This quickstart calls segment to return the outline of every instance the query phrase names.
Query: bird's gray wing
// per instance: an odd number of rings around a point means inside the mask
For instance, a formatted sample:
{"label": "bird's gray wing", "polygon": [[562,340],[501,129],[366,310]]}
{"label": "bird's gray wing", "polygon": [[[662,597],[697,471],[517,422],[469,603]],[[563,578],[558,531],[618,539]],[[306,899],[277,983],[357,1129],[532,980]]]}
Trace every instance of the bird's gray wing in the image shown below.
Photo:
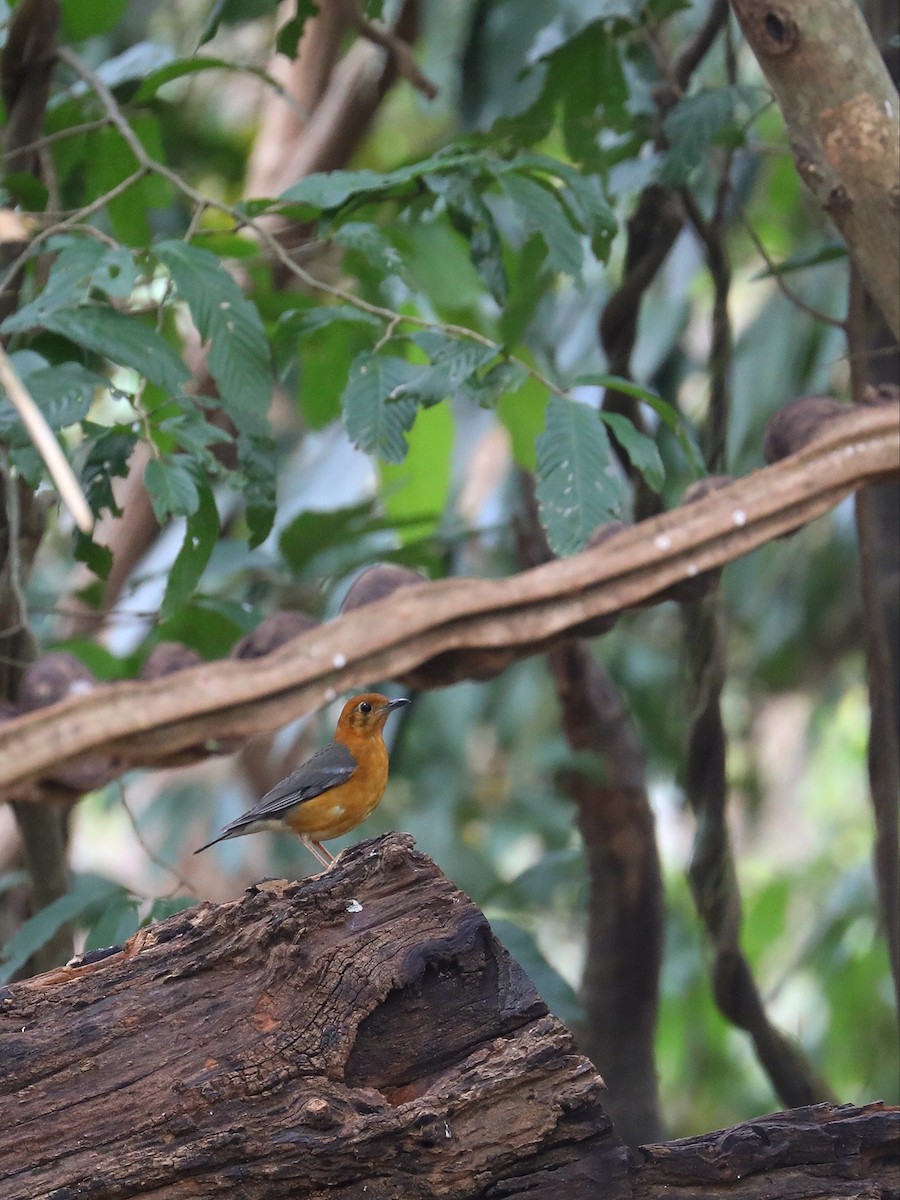
{"label": "bird's gray wing", "polygon": [[315,797],[348,781],[359,764],[348,749],[340,743],[331,743],[315,753],[296,770],[265,794],[253,807],[226,826],[218,836],[194,852],[199,853],[217,842],[251,831],[259,822],[276,821],[287,811],[297,804]]}
{"label": "bird's gray wing", "polygon": [[236,825],[264,819],[274,819],[295,805],[319,795],[348,781],[357,767],[357,761],[346,746],[333,742],[319,750],[298,768],[264,795],[255,805],[232,824]]}

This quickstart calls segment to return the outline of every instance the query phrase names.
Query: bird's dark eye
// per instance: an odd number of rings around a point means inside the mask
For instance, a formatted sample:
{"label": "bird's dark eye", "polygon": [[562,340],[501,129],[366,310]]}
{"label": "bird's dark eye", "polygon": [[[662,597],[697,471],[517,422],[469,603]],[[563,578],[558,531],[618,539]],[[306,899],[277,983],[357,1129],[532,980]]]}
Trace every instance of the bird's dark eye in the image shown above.
{"label": "bird's dark eye", "polygon": [[363,701],[358,705],[358,709],[360,713],[365,714],[370,714],[372,710],[372,706],[368,701]]}

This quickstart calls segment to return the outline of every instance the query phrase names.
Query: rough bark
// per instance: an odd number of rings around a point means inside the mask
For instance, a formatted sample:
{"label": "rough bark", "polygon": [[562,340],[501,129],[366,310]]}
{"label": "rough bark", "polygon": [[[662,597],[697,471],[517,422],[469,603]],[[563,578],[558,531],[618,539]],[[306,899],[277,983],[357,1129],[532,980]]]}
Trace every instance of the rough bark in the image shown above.
{"label": "rough bark", "polygon": [[843,236],[868,289],[896,337],[900,337],[900,105],[896,89],[867,28],[856,0],[732,0],[732,7],[776,97],[788,128],[798,172]]}
{"label": "rough bark", "polygon": [[602,1082],[591,1064],[575,1052],[569,1033],[548,1012],[525,974],[495,940],[484,917],[404,835],[390,834],[347,851],[330,871],[299,884],[269,880],[226,905],[203,904],[142,931],[122,947],[0,991],[0,1086],[5,1118],[0,1127],[0,1200],[218,1196],[302,1200],[415,1200],[436,1197],[548,1200],[672,1196],[889,1196],[898,1153],[898,1113],[873,1104],[862,1110],[827,1106],[769,1117],[703,1138],[646,1147],[632,1161],[602,1109]]}
{"label": "rough bark", "polygon": [[[52,71],[55,66],[61,10],[58,0],[23,0],[14,11],[0,62],[0,87],[7,117],[2,134],[3,171],[11,177],[19,173],[41,174],[39,157],[33,147],[43,129]],[[0,444],[0,701],[18,700],[24,669],[37,655],[37,645],[30,628],[25,591],[35,554],[43,536],[46,508],[29,487],[9,470]],[[14,805],[14,813],[31,881],[27,905],[36,912],[66,892],[68,885],[64,810],[56,805],[37,810],[32,806]],[[32,956],[31,969],[41,971],[72,952],[71,930],[65,924]],[[17,308],[22,274],[16,273],[0,297],[0,322]],[[0,246],[0,275],[4,275],[24,247],[24,242],[4,238]]]}
{"label": "rough bark", "polygon": [[900,429],[896,404],[832,415],[825,426],[805,429],[802,450],[696,502],[622,530],[597,548],[501,580],[452,579],[416,585],[317,628],[253,662],[225,661],[183,671],[175,689],[168,678],[105,685],[0,725],[0,798],[45,799],[36,782],[45,776],[52,779],[68,761],[101,753],[118,759],[117,773],[127,764],[156,765],[235,748],[232,739],[276,728],[334,698],[340,691],[375,678],[402,678],[414,668],[421,685],[442,686],[476,674],[488,659],[495,675],[516,656],[543,652],[552,638],[589,620],[664,596],[673,584],[693,579],[803,525],[867,482],[896,476],[900,462]]}
{"label": "rough bark", "polygon": [[348,852],[334,869],[300,884],[277,881],[259,885],[233,904],[199,906],[138,934],[120,951],[87,966],[63,968],[8,989],[0,1007],[0,1048],[6,1116],[0,1131],[0,1198],[90,1195],[94,1199],[130,1196],[355,1197],[398,1198],[539,1194],[542,1181],[574,1197],[599,1186],[607,1196],[625,1196],[626,1154],[600,1104],[601,1079],[546,1009],[528,978],[493,938],[485,917],[402,835],[389,835]]}

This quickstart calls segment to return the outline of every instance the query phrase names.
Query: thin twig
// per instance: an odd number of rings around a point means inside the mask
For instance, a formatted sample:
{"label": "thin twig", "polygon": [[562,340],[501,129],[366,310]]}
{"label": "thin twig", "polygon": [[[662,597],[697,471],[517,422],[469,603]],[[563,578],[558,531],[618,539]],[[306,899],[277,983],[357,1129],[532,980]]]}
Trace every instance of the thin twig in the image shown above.
{"label": "thin twig", "polygon": [[819,322],[846,332],[846,321],[829,315],[809,304],[798,295],[785,281],[775,262],[773,261],[750,221],[747,213],[735,191],[733,197],[742,223],[755,247],[769,270],[777,286],[788,300],[797,308]]}
{"label": "thin twig", "polygon": [[17,411],[35,448],[43,460],[59,492],[61,498],[81,531],[88,535],[93,527],[93,515],[76,476],[46,420],[17,373],[6,351],[0,346],[0,381],[10,401]]}
{"label": "thin twig", "polygon": [[437,86],[421,71],[408,43],[379,21],[367,18],[357,0],[343,0],[343,6],[349,22],[362,37],[384,49],[393,56],[398,74],[429,99],[435,99],[439,93]]}
{"label": "thin twig", "polygon": [[128,803],[123,783],[120,778],[116,783],[120,801],[130,823],[136,839],[147,858],[155,865],[173,877],[181,888],[194,897],[199,899],[198,893],[187,879],[173,866],[158,856],[146,842],[139,828],[137,820]]}

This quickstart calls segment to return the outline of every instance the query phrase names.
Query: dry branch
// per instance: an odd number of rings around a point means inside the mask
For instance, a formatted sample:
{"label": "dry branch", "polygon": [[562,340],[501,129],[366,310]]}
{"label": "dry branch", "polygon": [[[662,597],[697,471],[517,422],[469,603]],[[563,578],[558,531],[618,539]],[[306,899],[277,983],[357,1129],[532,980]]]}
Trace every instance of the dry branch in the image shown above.
{"label": "dry branch", "polygon": [[887,1194],[898,1145],[897,1110],[820,1107],[767,1117],[707,1137],[644,1147],[632,1159],[603,1111],[601,1078],[545,1006],[527,976],[495,940],[483,914],[402,834],[389,834],[346,851],[330,871],[299,883],[268,881],[225,905],[202,904],[138,933],[125,945],[0,991],[0,1087],[5,1117],[0,1127],[0,1200],[124,1200],[128,1197],[236,1196],[244,1200],[487,1200],[521,1196],[533,1200],[627,1200],[631,1197],[881,1196]]}
{"label": "dry branch", "polygon": [[853,0],[732,0],[732,7],[779,103],[789,132],[798,173],[842,234],[868,289],[896,337],[900,337],[900,109],[897,90],[868,31],[860,6]]}
{"label": "dry branch", "polygon": [[595,549],[500,580],[453,579],[417,585],[317,628],[254,662],[224,661],[181,672],[176,688],[168,678],[111,684],[21,717],[0,727],[0,798],[42,798],[32,785],[73,759],[101,751],[125,764],[160,764],[193,747],[203,753],[220,751],[223,741],[279,727],[360,683],[395,677],[436,660],[435,686],[445,682],[456,658],[459,679],[470,656],[499,651],[527,654],[546,648],[549,639],[588,620],[645,602],[679,581],[692,578],[804,525],[868,482],[894,476],[900,471],[900,427],[896,405],[879,405],[830,420],[816,439],[794,454],[696,502],[623,530]]}

